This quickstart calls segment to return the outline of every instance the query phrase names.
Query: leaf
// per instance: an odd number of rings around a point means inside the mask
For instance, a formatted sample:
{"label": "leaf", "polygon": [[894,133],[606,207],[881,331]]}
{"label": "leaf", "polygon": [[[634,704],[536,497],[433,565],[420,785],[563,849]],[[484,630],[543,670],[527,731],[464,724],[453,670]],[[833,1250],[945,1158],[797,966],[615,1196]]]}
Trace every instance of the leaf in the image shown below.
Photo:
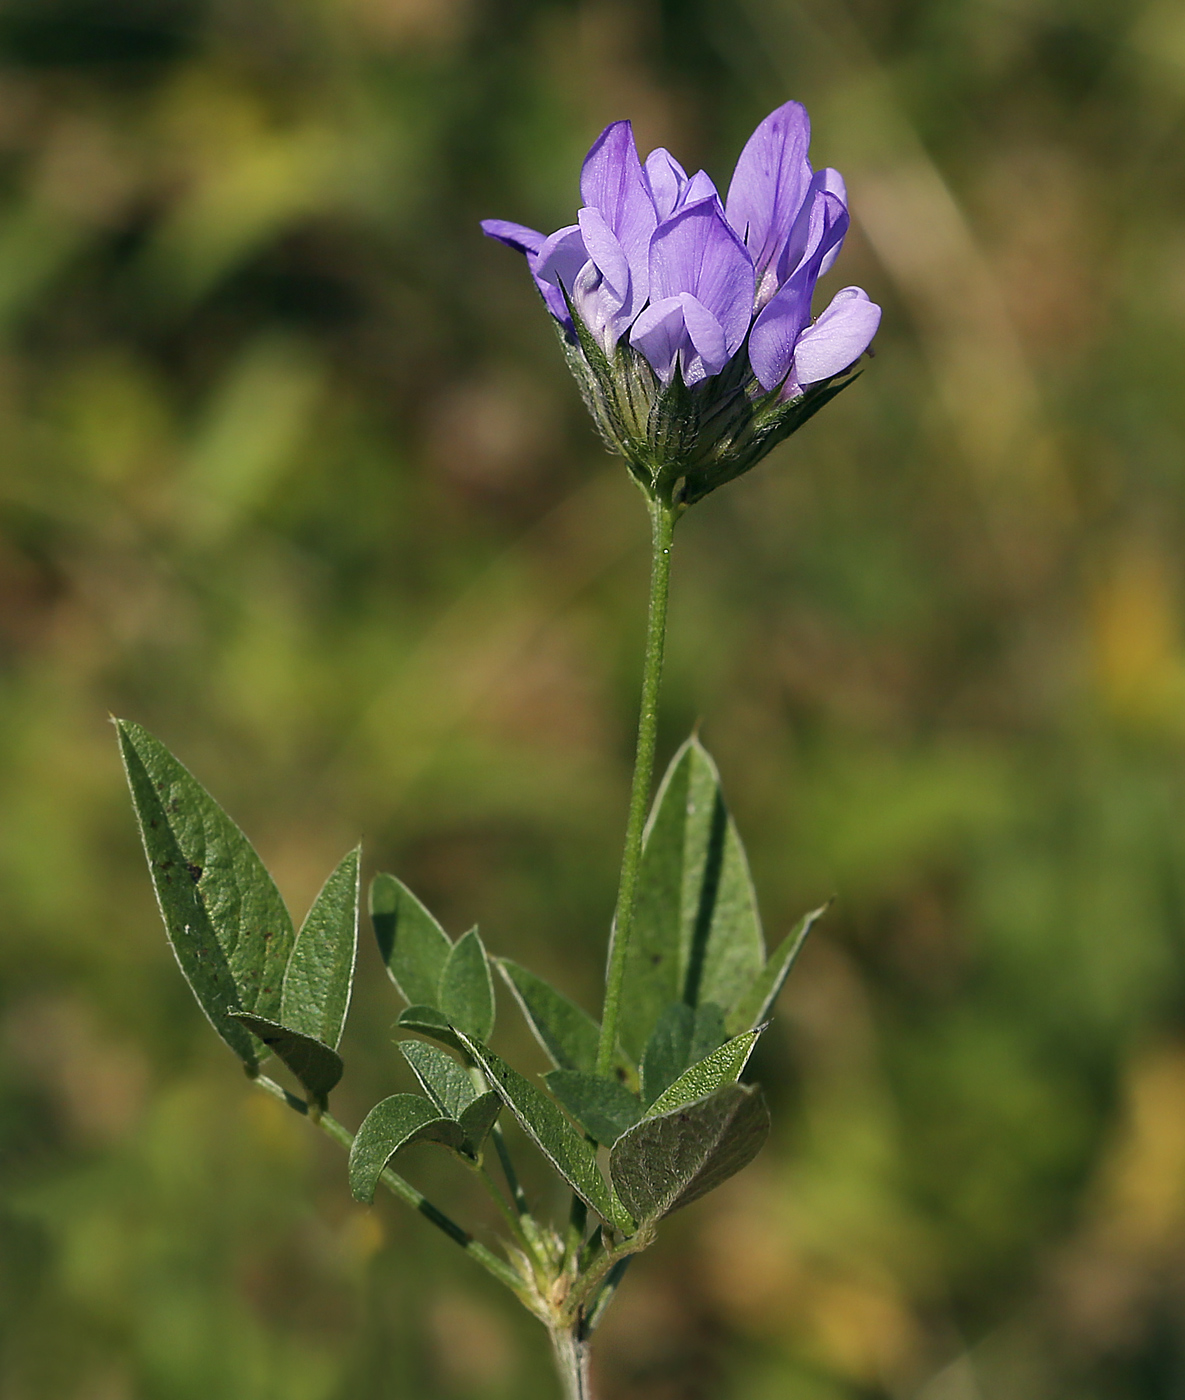
{"label": "leaf", "polygon": [[479,1091],[470,1074],[449,1055],[435,1046],[419,1041],[403,1041],[399,1047],[428,1096],[443,1113],[457,1121],[463,1129],[469,1147],[476,1154],[496,1119],[502,1105],[501,1098],[495,1091]]}
{"label": "leaf", "polygon": [[437,1107],[429,1100],[413,1094],[396,1094],[378,1103],[364,1119],[351,1148],[348,1167],[351,1192],[355,1199],[368,1204],[372,1202],[379,1178],[391,1157],[401,1148],[417,1141],[433,1141],[459,1151],[464,1145],[464,1133],[460,1126],[450,1118],[440,1116]]}
{"label": "leaf", "polygon": [[683,1003],[675,1003],[665,1008],[660,1016],[644,1052],[641,1069],[644,1102],[651,1103],[690,1066],[721,1045],[726,1038],[723,1011],[714,1003],[707,1003],[695,1009]]}
{"label": "leaf", "polygon": [[414,1005],[406,1008],[399,1016],[396,1024],[400,1028],[430,1037],[464,1054],[468,1053],[444,1014],[432,1006]]}
{"label": "leaf", "polygon": [[769,1113],[759,1088],[729,1083],[708,1096],[660,1116],[644,1118],[616,1143],[610,1155],[610,1174],[621,1199],[641,1225],[654,1222],[710,1192],[750,1162],[763,1144],[769,1132]]}
{"label": "leaf", "polygon": [[360,848],[356,848],[344,857],[317,895],[296,938],[284,977],[280,1019],[284,1026],[336,1048],[340,1041],[350,999],[357,947]]}
{"label": "leaf", "polygon": [[433,1045],[413,1040],[400,1042],[399,1047],[426,1093],[437,1105],[441,1111],[456,1119],[480,1096],[469,1072],[450,1055]]}
{"label": "leaf", "polygon": [[761,1031],[754,1029],[729,1041],[691,1067],[663,1092],[646,1111],[646,1118],[667,1113],[686,1103],[706,1097],[723,1085],[736,1081],[742,1072]]}
{"label": "leaf", "polygon": [[583,1129],[597,1142],[611,1145],[642,1116],[642,1105],[636,1096],[615,1079],[608,1079],[589,1072],[557,1069],[547,1073],[544,1078],[549,1090]]}
{"label": "leaf", "polygon": [[826,911],[829,906],[824,905],[805,915],[769,958],[765,966],[745,993],[729,1011],[726,1022],[728,1031],[733,1035],[749,1029],[768,1019],[777,998],[799,954],[813,925]]}
{"label": "leaf", "polygon": [[478,932],[475,927],[459,939],[452,949],[442,971],[437,1004],[454,1028],[483,1041],[487,1040],[493,1029],[495,1009],[493,988],[488,959]]}
{"label": "leaf", "polygon": [[230,1013],[241,1009],[271,1020],[280,1015],[283,974],[293,945],[293,924],[272,880],[245,836],[219,805],[159,741],[134,722],[116,720],[121,751],[162,918],[177,961],[206,1016],[222,1038],[250,1068],[258,1062],[254,1041]]}
{"label": "leaf", "polygon": [[476,1155],[494,1124],[503,1105],[501,1096],[492,1090],[478,1096],[460,1115],[459,1122],[466,1138],[468,1147]]}
{"label": "leaf", "polygon": [[600,1027],[587,1013],[541,978],[509,959],[497,958],[495,962],[511,990],[536,1038],[558,1069],[592,1071],[596,1066]]}
{"label": "leaf", "polygon": [[436,1006],[441,975],[452,948],[451,942],[441,926],[412,892],[394,876],[381,872],[372,880],[369,896],[369,908],[381,954],[390,976],[401,996],[411,1005]]}
{"label": "leaf", "polygon": [[305,1088],[311,1100],[323,1106],[330,1092],[341,1079],[344,1065],[335,1049],[314,1038],[267,1019],[242,1012],[233,1012],[234,1018],[261,1040],[291,1071]]}
{"label": "leaf", "polygon": [[765,964],[764,947],[753,888],[739,836],[723,802],[717,769],[697,738],[691,738],[674,757],[654,803],[646,831],[632,935],[626,959],[621,1006],[621,1042],[635,1060],[640,1059],[657,1020],[667,1005],[682,1001],[694,1007],[708,1001],[731,1007],[748,989]]}
{"label": "leaf", "polygon": [[572,1126],[558,1107],[525,1078],[483,1045],[469,1037],[459,1035],[469,1054],[476,1061],[535,1143],[573,1190],[607,1222],[628,1232],[632,1231],[632,1223],[598,1168],[594,1148]]}

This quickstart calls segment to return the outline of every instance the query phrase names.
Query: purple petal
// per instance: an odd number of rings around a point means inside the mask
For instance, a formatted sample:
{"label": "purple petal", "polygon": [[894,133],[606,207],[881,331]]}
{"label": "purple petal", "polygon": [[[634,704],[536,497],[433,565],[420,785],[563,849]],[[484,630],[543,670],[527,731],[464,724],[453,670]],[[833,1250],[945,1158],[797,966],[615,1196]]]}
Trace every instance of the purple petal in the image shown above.
{"label": "purple petal", "polygon": [[685,189],[680,203],[681,207],[699,202],[705,199],[713,199],[719,202],[719,195],[715,185],[705,171],[700,170],[689,180]]}
{"label": "purple petal", "polygon": [[492,219],[481,220],[482,231],[487,236],[497,240],[516,250],[529,255],[537,252],[546,239],[544,234],[510,221]]}
{"label": "purple petal", "polygon": [[756,377],[763,388],[769,392],[781,384],[789,372],[798,338],[809,321],[813,282],[801,277],[794,279],[781,288],[760,313],[750,333],[748,348],[749,361]]}
{"label": "purple petal", "polygon": [[680,203],[682,193],[688,182],[686,174],[681,165],[663,148],[656,148],[647,158],[645,164],[645,177],[659,220],[666,219]]}
{"label": "purple petal", "polygon": [[616,298],[620,306],[629,300],[631,287],[630,266],[622,245],[600,212],[594,207],[581,209],[578,215],[580,230],[587,253],[602,274],[604,285]]}
{"label": "purple petal", "polygon": [[752,256],[759,278],[779,256],[790,228],[806,196],[812,172],[808,157],[810,126],[805,108],[797,102],[787,102],[770,114],[755,130],[739,157],[728,192],[725,212],[729,223],[743,239]]}
{"label": "purple petal", "polygon": [[856,362],[869,346],[878,328],[882,309],[870,300],[861,288],[847,287],[838,292],[813,326],[802,332],[794,353],[794,374],[800,385],[805,386],[832,377]]}
{"label": "purple petal", "polygon": [[681,299],[684,322],[693,353],[689,354],[685,350],[682,358],[684,383],[691,385],[722,370],[736,346],[729,348],[723,327],[709,309],[695,297],[683,292]]}
{"label": "purple petal", "polygon": [[582,168],[581,191],[584,205],[598,209],[623,247],[635,279],[645,279],[645,265],[649,241],[657,224],[657,212],[638,157],[630,122],[621,120],[607,127],[592,146]]}
{"label": "purple petal", "polygon": [[685,341],[685,331],[682,300],[678,294],[650,304],[635,321],[630,336],[630,342],[646,359],[664,384],[668,384],[673,377],[675,360]]}
{"label": "purple petal", "polygon": [[684,292],[692,294],[711,313],[723,329],[729,355],[736,351],[749,328],[754,288],[753,267],[747,251],[723,217],[718,201],[712,198],[684,208],[659,227],[650,246],[650,294],[657,302]]}
{"label": "purple petal", "polygon": [[777,265],[777,286],[784,284],[804,262],[819,254],[817,277],[828,270],[838,256],[849,225],[844,182],[837,171],[827,168],[813,175],[807,198],[798,214]]}
{"label": "purple petal", "polygon": [[571,320],[564,297],[559,288],[563,287],[571,294],[578,275],[588,258],[579,227],[574,225],[562,228],[548,237],[534,254],[528,254],[528,263],[537,286],[551,314],[566,327],[571,328]]}

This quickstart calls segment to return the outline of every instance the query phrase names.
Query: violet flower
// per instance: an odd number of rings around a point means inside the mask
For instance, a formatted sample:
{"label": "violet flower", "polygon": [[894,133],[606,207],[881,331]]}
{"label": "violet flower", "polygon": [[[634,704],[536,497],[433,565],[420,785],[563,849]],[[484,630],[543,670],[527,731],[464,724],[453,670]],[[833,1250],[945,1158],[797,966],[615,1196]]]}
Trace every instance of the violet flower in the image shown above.
{"label": "violet flower", "polygon": [[835,169],[814,170],[809,160],[810,121],[802,104],[787,102],[760,123],[742,151],[724,201],[704,171],[689,178],[677,161],[661,147],[640,162],[629,121],[614,122],[601,133],[583,164],[578,221],[548,235],[502,220],[483,221],[484,232],[523,253],[543,300],[560,329],[569,363],[607,445],[624,458],[649,494],[670,504],[688,504],[750,468],[852,380],[851,369],[868,348],[880,322],[880,310],[859,287],[843,288],[812,322],[814,287],[839,254],[849,223],[844,182]]}

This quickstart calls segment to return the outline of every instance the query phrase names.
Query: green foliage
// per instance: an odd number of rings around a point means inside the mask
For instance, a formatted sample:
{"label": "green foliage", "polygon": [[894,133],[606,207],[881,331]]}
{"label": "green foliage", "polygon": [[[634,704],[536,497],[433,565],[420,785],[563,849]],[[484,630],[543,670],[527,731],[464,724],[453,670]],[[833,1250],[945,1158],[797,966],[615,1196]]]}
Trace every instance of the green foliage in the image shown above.
{"label": "green foliage", "polygon": [[764,944],[748,865],[733,822],[724,804],[715,764],[694,736],[677,752],[663,780],[649,820],[641,868],[633,937],[627,953],[619,1040],[636,1061],[641,1059],[657,1021],[670,1003],[685,1002],[693,1008],[709,1002],[727,1010],[744,995],[765,965]]}
{"label": "green foliage", "polygon": [[492,980],[486,953],[476,927],[461,937],[452,949],[441,974],[438,1005],[441,1011],[455,1028],[480,1041],[488,1040],[494,1024],[494,997]]}
{"label": "green foliage", "polygon": [[678,1001],[663,1010],[651,1034],[642,1058],[641,1075],[643,1098],[647,1104],[652,1102],[689,1067],[720,1046],[726,1038],[723,1011],[713,1002],[695,1008]]}
{"label": "green foliage", "polygon": [[293,946],[292,922],[273,882],[244,835],[203,788],[159,741],[133,722],[117,721],[121,751],[162,918],[179,964],[204,1012],[225,1042],[252,1068],[258,1060],[252,1040],[231,1013],[243,1010],[272,1021],[280,1015],[284,974]]}
{"label": "green foliage", "polygon": [[557,1069],[571,1071],[592,1071],[596,1065],[599,1031],[597,1023],[567,997],[553,988],[543,979],[508,958],[496,958],[495,962],[515,997],[531,1029]]}
{"label": "green foliage", "polygon": [[827,910],[828,906],[824,905],[806,914],[769,957],[763,970],[758,974],[750,988],[731,1008],[726,1019],[728,1033],[734,1035],[757,1026],[769,1016],[785,982],[814,924]]}
{"label": "green foliage", "polygon": [[619,1196],[640,1224],[650,1224],[702,1197],[747,1165],[762,1147],[769,1131],[769,1113],[760,1089],[727,1083],[708,1096],[655,1116],[648,1115],[616,1142],[610,1157],[610,1173]]}
{"label": "green foliage", "polygon": [[231,1012],[232,1016],[255,1035],[271,1053],[277,1056],[304,1086],[312,1102],[324,1105],[330,1092],[341,1079],[344,1068],[341,1058],[334,1049],[317,1038],[299,1032],[279,1023],[244,1012]]}
{"label": "green foliage", "polygon": [[613,1189],[601,1174],[592,1146],[575,1130],[554,1103],[502,1059],[472,1038],[461,1035],[462,1043],[539,1149],[568,1184],[606,1223],[630,1233],[633,1224]]}
{"label": "green foliage", "polygon": [[449,1055],[429,1044],[414,1040],[400,1042],[400,1049],[425,1091],[442,1113],[458,1122],[465,1134],[465,1148],[472,1156],[478,1152],[495,1121],[502,1105],[501,1097],[493,1090],[482,1091],[476,1086],[471,1075]]}
{"label": "green foliage", "polygon": [[761,1031],[750,1031],[732,1039],[690,1067],[658,1095],[646,1110],[646,1118],[666,1114],[691,1101],[707,1097],[722,1086],[736,1081],[742,1073]]}
{"label": "green foliage", "polygon": [[642,1106],[638,1097],[615,1079],[608,1079],[589,1072],[560,1069],[547,1072],[544,1078],[549,1090],[581,1128],[596,1142],[611,1145],[642,1116]]}
{"label": "green foliage", "polygon": [[377,1104],[365,1118],[354,1139],[349,1156],[349,1177],[350,1189],[355,1199],[368,1204],[373,1200],[378,1182],[391,1157],[403,1147],[418,1141],[434,1142],[459,1151],[465,1144],[465,1132],[451,1117],[441,1115],[439,1108],[430,1100],[414,1094],[395,1094]]}
{"label": "green foliage", "polygon": [[284,975],[280,1020],[283,1025],[336,1049],[340,1039],[348,1008],[353,979],[357,939],[360,847],[352,850],[328,878],[311,907],[296,938]]}
{"label": "green foliage", "polygon": [[381,873],[374,877],[370,887],[369,908],[380,950],[389,975],[400,994],[411,1005],[435,1006],[438,998],[441,978],[452,951],[452,944],[444,930],[412,892],[392,875]]}

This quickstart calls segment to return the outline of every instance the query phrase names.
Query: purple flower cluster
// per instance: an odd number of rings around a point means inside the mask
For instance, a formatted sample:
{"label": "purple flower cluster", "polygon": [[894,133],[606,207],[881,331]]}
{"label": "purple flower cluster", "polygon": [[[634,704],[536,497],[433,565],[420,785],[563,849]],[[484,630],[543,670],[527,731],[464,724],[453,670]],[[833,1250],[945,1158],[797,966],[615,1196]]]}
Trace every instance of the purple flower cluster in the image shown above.
{"label": "purple flower cluster", "polygon": [[675,159],[661,147],[640,162],[629,121],[614,122],[601,133],[583,164],[578,221],[548,236],[504,220],[483,221],[484,232],[523,253],[549,311],[566,333],[570,359],[605,437],[648,486],[686,466],[697,476],[694,497],[746,469],[841,387],[833,384],[866,351],[879,324],[880,310],[859,287],[843,288],[812,324],[811,305],[815,284],[839,254],[849,221],[843,180],[834,169],[814,170],[808,158],[809,118],[801,104],[789,101],[760,123],[742,151],[724,201],[704,171],[689,177]]}

